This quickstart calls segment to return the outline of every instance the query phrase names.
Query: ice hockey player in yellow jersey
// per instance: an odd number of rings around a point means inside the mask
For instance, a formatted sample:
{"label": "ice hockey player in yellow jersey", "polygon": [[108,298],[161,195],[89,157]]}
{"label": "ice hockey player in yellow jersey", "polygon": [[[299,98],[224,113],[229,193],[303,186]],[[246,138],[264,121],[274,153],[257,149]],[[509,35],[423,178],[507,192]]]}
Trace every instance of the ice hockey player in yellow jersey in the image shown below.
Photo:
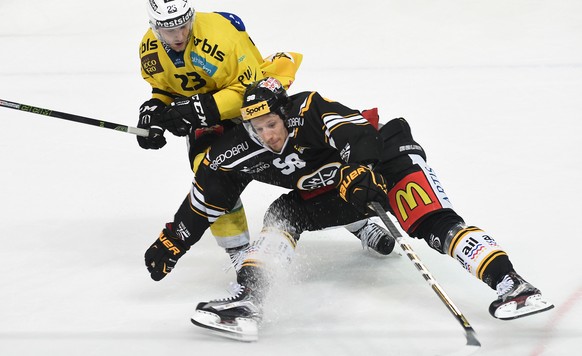
{"label": "ice hockey player in yellow jersey", "polygon": [[[148,0],[147,5],[150,27],[143,37],[139,50],[142,77],[152,86],[151,97],[140,106],[138,127],[150,130],[148,137],[137,137],[140,147],[147,149],[160,149],[166,144],[165,129],[175,135],[187,137],[190,168],[196,170],[195,157],[203,151],[226,129],[234,125],[230,120],[239,116],[243,93],[249,84],[266,76],[276,77],[288,88],[294,80],[303,57],[300,53],[285,52],[277,53],[264,59],[246,31],[244,23],[238,16],[228,13],[206,13],[194,11],[191,0]],[[248,244],[249,236],[244,209],[240,201],[229,213],[221,217],[211,230],[219,245],[224,247],[234,261],[240,254],[241,249]]]}
{"label": "ice hockey player in yellow jersey", "polygon": [[[150,129],[153,115],[162,115],[164,120],[177,120],[170,131],[179,136],[189,135],[192,127],[204,129],[231,119],[238,117],[244,90],[250,83],[267,75],[276,77],[288,88],[295,79],[295,74],[302,60],[302,54],[286,52],[276,54],[264,59],[246,31],[244,23],[237,15],[226,13],[206,13],[196,12],[192,7],[190,0],[148,0],[148,11],[150,19],[150,28],[143,37],[140,47],[140,56],[142,77],[152,86],[152,97],[141,106],[139,127]],[[148,138],[139,138],[140,146],[147,149],[159,149],[165,144],[162,133],[154,131]],[[141,120],[141,116],[150,116],[149,120]],[[175,103],[173,110],[165,107]]]}

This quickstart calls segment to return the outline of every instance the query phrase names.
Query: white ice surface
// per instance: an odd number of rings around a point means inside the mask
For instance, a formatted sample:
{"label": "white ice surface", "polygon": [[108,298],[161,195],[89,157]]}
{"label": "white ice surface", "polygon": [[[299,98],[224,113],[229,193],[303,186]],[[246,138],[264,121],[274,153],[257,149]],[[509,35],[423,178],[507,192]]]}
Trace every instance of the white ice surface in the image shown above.
{"label": "white ice surface", "polygon": [[[240,15],[264,56],[282,50],[301,52],[306,56],[291,92],[313,90],[357,108],[379,107],[383,121],[400,116],[407,118],[456,207],[467,222],[485,229],[507,250],[517,270],[557,305],[551,312],[509,322],[492,319],[486,310],[496,293],[464,271],[454,260],[430,250],[422,241],[411,241],[417,253],[475,329],[483,345],[479,355],[576,355],[582,342],[582,290],[580,218],[582,195],[579,179],[582,163],[582,2],[575,0],[489,1],[431,0],[196,1],[197,11],[228,11]],[[143,264],[143,253],[178,208],[192,181],[183,140],[173,137],[161,151],[141,151],[132,135],[0,107],[0,265],[0,355],[307,355],[445,355],[464,348],[463,331],[405,255],[378,258],[362,251],[358,241],[342,229],[308,233],[301,238],[291,275],[281,283],[267,306],[265,323],[259,343],[243,344],[210,336],[188,320],[197,302],[221,296],[234,273],[221,271],[228,259],[209,233],[184,257],[169,277],[158,283],[151,281]],[[145,0],[59,1],[0,1],[0,98],[133,126],[137,121],[137,109],[151,91],[139,74],[138,46],[147,25]],[[253,183],[243,196],[252,232],[257,234],[265,207],[284,190]]]}

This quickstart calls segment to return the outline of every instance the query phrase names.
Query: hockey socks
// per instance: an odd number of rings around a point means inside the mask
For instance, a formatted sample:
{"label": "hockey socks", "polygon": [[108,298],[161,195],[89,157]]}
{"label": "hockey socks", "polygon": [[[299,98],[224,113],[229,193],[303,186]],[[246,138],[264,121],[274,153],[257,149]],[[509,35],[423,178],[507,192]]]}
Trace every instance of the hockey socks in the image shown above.
{"label": "hockey socks", "polygon": [[446,252],[460,262],[465,269],[497,291],[498,299],[491,303],[489,311],[493,317],[503,320],[510,320],[545,311],[554,307],[552,303],[546,300],[538,289],[526,281],[514,271],[507,255],[489,235],[485,234],[483,230],[475,227],[465,227],[456,232],[447,247]]}
{"label": "hockey socks", "polygon": [[513,267],[507,255],[499,246],[496,241],[479,228],[471,226],[463,228],[456,232],[450,241],[448,239],[445,243],[445,252],[455,259],[470,273],[486,283],[495,290],[498,281],[501,277],[513,270]]}

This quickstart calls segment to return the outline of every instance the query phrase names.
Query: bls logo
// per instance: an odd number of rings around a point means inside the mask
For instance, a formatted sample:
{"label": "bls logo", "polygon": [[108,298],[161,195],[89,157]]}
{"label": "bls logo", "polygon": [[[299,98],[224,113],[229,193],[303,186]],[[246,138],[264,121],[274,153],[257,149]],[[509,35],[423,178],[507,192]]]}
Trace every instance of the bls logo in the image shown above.
{"label": "bls logo", "polygon": [[206,38],[204,40],[195,37],[194,40],[194,46],[198,47],[198,46],[202,41],[202,46],[201,51],[209,55],[220,62],[224,61],[225,54],[222,50],[218,50],[218,46],[217,44],[211,45]]}
{"label": "bls logo", "polygon": [[158,45],[157,40],[152,40],[148,39],[144,44],[142,41],[141,48],[141,52],[142,54],[148,51],[157,49],[158,47]]}

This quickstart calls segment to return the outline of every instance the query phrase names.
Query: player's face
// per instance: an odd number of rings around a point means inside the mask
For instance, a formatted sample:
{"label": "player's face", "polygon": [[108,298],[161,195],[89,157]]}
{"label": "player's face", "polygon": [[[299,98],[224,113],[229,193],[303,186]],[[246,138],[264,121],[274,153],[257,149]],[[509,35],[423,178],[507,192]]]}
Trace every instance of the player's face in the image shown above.
{"label": "player's face", "polygon": [[177,27],[171,28],[159,28],[158,32],[162,38],[162,41],[171,47],[172,50],[179,52],[184,51],[186,47],[188,42],[192,24],[189,20],[185,25]]}
{"label": "player's face", "polygon": [[289,134],[284,122],[276,113],[270,113],[252,120],[251,123],[256,133],[267,147],[268,146],[272,151],[279,153],[282,150],[288,135]]}

